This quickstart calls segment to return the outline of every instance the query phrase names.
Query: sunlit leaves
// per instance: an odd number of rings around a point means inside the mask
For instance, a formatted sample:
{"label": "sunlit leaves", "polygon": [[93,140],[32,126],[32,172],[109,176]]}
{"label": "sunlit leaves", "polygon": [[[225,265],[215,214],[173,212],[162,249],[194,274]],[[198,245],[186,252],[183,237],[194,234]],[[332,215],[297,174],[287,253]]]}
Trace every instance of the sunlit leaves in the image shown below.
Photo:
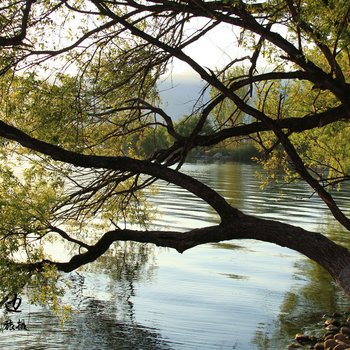
{"label": "sunlit leaves", "polygon": [[49,306],[55,315],[59,316],[62,323],[63,323],[72,315],[72,309],[71,305],[66,305],[61,301],[64,294],[64,287],[67,287],[67,283],[61,276],[61,275],[54,266],[44,265],[43,270],[34,272],[27,284],[29,294],[28,296],[31,303],[47,306]]}
{"label": "sunlit leaves", "polygon": [[320,180],[323,185],[337,187],[344,181],[349,181],[350,165],[349,158],[350,146],[348,141],[348,137],[350,129],[348,123],[339,122],[320,129],[313,130],[305,133],[303,137],[294,137],[295,143],[298,149],[303,156],[307,165],[311,171],[315,174],[316,178]]}
{"label": "sunlit leaves", "polygon": [[23,287],[29,283],[32,274],[27,270],[17,264],[12,263],[12,262],[1,254],[0,265],[0,282],[1,280],[0,289],[0,300],[2,304],[7,300],[8,296],[23,290]]}
{"label": "sunlit leaves", "polygon": [[[319,128],[292,134],[290,138],[308,170],[325,186],[339,184],[348,179],[349,173],[349,164],[347,155],[349,151],[348,137],[348,122],[338,122],[325,126],[319,125]],[[275,120],[279,120],[292,117],[297,118],[318,113],[325,112],[328,108],[337,106],[338,102],[334,95],[324,90],[319,89],[307,82],[275,82],[262,86],[258,93],[257,103],[259,108],[263,110]],[[269,179],[265,179],[265,182],[269,180],[277,181],[282,179],[287,182],[299,177],[296,173],[293,165],[273,132],[259,134],[256,139],[259,143],[262,156],[261,161],[269,175]],[[283,131],[288,134],[288,129]]]}
{"label": "sunlit leaves", "polygon": [[41,246],[37,244],[37,239],[46,234],[47,224],[51,219],[53,209],[60,197],[62,183],[41,173],[39,169],[21,170],[21,168],[17,168],[17,175],[3,164],[0,175],[0,186],[1,190],[0,199],[0,238],[2,242],[1,247],[2,253],[10,259],[11,255],[14,260],[35,261],[42,258]]}
{"label": "sunlit leaves", "polygon": [[338,45],[339,50],[349,45],[349,38],[347,34],[349,27],[349,5],[348,1],[344,0],[337,1],[335,0],[324,1],[320,0],[313,0],[311,1],[302,1],[300,5],[300,18],[311,26],[315,36],[312,39],[318,39],[329,45]]}

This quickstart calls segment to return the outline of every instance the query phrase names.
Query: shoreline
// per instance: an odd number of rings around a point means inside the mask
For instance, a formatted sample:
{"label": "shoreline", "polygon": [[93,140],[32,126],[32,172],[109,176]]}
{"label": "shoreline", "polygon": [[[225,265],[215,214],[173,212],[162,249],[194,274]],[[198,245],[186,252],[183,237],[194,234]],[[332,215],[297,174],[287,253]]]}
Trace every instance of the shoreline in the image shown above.
{"label": "shoreline", "polygon": [[289,344],[287,348],[288,350],[297,349],[332,350],[343,350],[350,349],[350,312],[346,312],[340,313],[336,312],[330,315],[324,315],[318,324],[320,328],[313,335],[308,332],[297,333],[293,342]]}

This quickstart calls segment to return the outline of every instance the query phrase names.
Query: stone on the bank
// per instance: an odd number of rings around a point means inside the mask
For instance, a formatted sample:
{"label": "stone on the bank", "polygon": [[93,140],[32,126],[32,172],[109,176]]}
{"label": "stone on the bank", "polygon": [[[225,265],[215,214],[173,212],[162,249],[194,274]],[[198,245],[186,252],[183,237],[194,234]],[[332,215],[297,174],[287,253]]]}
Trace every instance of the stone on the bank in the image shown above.
{"label": "stone on the bank", "polygon": [[301,333],[297,333],[299,334],[296,334],[295,339],[298,343],[302,344],[308,342],[309,338],[307,335]]}
{"label": "stone on the bank", "polygon": [[333,350],[343,350],[350,349],[349,346],[349,344],[348,344],[342,343],[344,344],[337,344],[334,348],[333,346]]}
{"label": "stone on the bank", "polygon": [[339,327],[335,325],[332,324],[328,325],[325,329],[329,332],[335,332],[333,333],[339,332]]}
{"label": "stone on the bank", "polygon": [[348,343],[350,346],[350,340],[348,336],[342,333],[338,333],[336,334],[335,334],[333,338],[336,340],[343,341],[341,342]]}
{"label": "stone on the bank", "polygon": [[324,323],[325,327],[332,325],[338,327],[340,326],[340,322],[338,320],[332,319],[326,319]]}
{"label": "stone on the bank", "polygon": [[342,328],[341,326],[340,332],[346,335],[350,335],[350,327],[343,326]]}
{"label": "stone on the bank", "polygon": [[300,334],[296,334],[295,339],[298,343],[303,345],[310,344],[315,344],[317,341],[316,337],[312,336],[304,335],[306,334],[298,333]]}
{"label": "stone on the bank", "polygon": [[305,349],[324,350],[350,350],[350,320],[349,313],[342,315],[335,312],[331,317],[325,320],[325,317],[323,317],[324,335],[318,338],[304,334],[305,333],[300,333],[295,336],[295,340],[299,343],[292,346],[288,347],[288,349],[298,348],[297,347]]}
{"label": "stone on the bank", "polygon": [[334,339],[334,333],[327,332],[324,337],[324,340],[333,339]]}
{"label": "stone on the bank", "polygon": [[326,319],[324,322],[325,327],[333,323],[334,321],[334,319]]}
{"label": "stone on the bank", "polygon": [[298,349],[302,347],[302,345],[293,343],[291,344],[289,344],[287,349],[289,350]]}
{"label": "stone on the bank", "polygon": [[333,339],[329,339],[325,341],[324,342],[323,344],[325,349],[332,348],[337,345],[337,342]]}

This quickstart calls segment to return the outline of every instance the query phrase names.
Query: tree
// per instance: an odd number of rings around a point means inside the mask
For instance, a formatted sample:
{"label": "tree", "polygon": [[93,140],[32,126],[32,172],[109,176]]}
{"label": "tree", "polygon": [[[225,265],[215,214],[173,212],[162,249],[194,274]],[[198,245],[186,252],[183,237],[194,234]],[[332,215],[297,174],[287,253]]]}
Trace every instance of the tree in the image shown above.
{"label": "tree", "polygon": [[[6,0],[1,3],[1,119],[0,123],[1,149],[0,233],[1,237],[0,260],[3,280],[3,296],[31,281],[56,276],[55,271],[70,272],[101,257],[116,241],[145,242],[176,249],[180,252],[203,243],[248,238],[270,242],[296,250],[323,266],[346,293],[350,295],[350,251],[317,232],[309,232],[296,226],[250,216],[233,207],[213,189],[179,171],[188,153],[194,148],[207,147],[236,138],[249,137],[260,145],[267,165],[282,164],[289,178],[305,181],[326,204],[336,220],[350,231],[350,220],[333,199],[329,187],[349,181],[347,128],[350,116],[349,53],[349,1],[293,0],[246,1],[156,0],[149,1],[59,0],[54,2],[35,0]],[[147,225],[151,218],[145,193],[159,179],[168,181],[190,192],[211,206],[221,219],[218,225],[181,232],[148,230]],[[157,81],[175,59],[184,62],[215,92],[207,103],[197,101],[191,130],[181,133],[170,116],[162,109],[157,92]],[[237,55],[221,66],[209,68],[191,58],[190,46],[221,26],[230,26],[237,37]],[[58,238],[73,244],[75,253],[66,261],[51,261],[45,252],[43,242]],[[135,146],[142,136],[166,134],[167,142],[158,142],[153,152],[138,152]],[[220,116],[220,106],[232,109],[232,118],[227,121]],[[209,119],[215,115],[216,127],[203,131]],[[15,283],[7,277],[9,270],[18,275]],[[141,229],[134,229],[128,224],[138,224]]]}

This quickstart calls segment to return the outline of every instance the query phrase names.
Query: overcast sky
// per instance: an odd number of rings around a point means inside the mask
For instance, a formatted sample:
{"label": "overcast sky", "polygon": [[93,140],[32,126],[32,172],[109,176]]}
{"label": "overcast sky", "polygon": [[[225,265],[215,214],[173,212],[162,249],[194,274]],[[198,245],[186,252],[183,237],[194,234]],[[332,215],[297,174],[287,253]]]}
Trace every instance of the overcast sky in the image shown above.
{"label": "overcast sky", "polygon": [[[158,86],[161,97],[163,101],[163,107],[168,114],[174,118],[178,118],[193,111],[193,107],[204,85],[199,76],[186,64],[174,58],[173,63],[169,68],[169,72],[160,81]],[[213,29],[199,40],[187,47],[184,51],[190,57],[205,68],[209,68],[214,71],[223,67],[233,60],[247,55],[242,46],[238,44],[239,35],[236,27],[221,23],[219,26]],[[202,27],[206,23],[204,19],[196,19],[191,21],[192,28],[186,29],[190,32]],[[209,90],[204,97],[208,98]]]}
{"label": "overcast sky", "polygon": [[[203,88],[204,84],[197,75],[192,74],[189,72],[184,72],[180,73],[176,73],[165,76],[163,80],[159,81],[158,88],[161,98],[163,102],[162,107],[171,117],[177,119],[192,112],[197,100],[201,93],[201,89]],[[204,98],[208,98],[208,93],[207,92]]]}

